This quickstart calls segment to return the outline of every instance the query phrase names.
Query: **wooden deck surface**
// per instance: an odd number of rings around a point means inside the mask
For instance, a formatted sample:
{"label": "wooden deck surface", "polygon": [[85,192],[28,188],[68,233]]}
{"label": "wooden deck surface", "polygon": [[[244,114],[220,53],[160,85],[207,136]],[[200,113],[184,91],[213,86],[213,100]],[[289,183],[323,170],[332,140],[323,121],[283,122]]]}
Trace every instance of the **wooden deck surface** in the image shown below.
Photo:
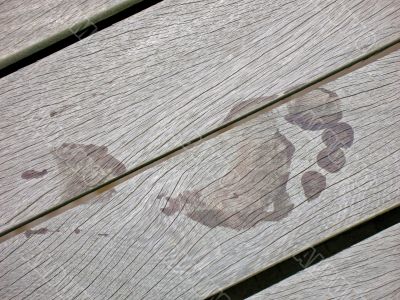
{"label": "wooden deck surface", "polygon": [[0,6],[0,69],[18,61],[63,39],[69,36],[74,36],[77,40],[81,39],[84,34],[91,34],[97,31],[96,22],[100,21],[141,1],[142,0],[88,0],[82,1],[74,0],[70,1],[54,0],[32,0],[28,1],[18,0],[10,0],[8,1],[1,1]]}
{"label": "wooden deck surface", "polygon": [[[234,3],[209,1],[200,2],[172,1],[167,0],[125,20],[0,80],[1,110],[5,118],[0,119],[0,138],[4,143],[0,164],[0,170],[3,175],[0,190],[0,230],[5,230],[59,203],[72,199],[104,182],[143,164],[250,111],[268,103],[299,86],[310,82],[400,37],[400,3],[396,1],[378,4],[374,1],[350,1],[345,13],[335,14],[343,5],[336,1],[302,4],[298,2],[281,2],[272,7],[260,2],[239,1]],[[372,32],[377,36],[373,39],[367,38]],[[88,159],[72,158],[77,155]]]}
{"label": "wooden deck surface", "polygon": [[339,254],[303,271],[284,281],[247,299],[249,300],[262,300],[285,299],[285,300],[304,299],[400,299],[400,225],[398,224],[346,250]]}
{"label": "wooden deck surface", "polygon": [[[399,206],[400,150],[400,2],[393,0],[306,1],[288,0],[267,3],[263,1],[165,0],[0,79],[0,299],[203,299],[275,265],[307,248]],[[330,296],[340,298],[338,285],[316,285],[312,276],[331,278],[336,274],[325,268],[332,264],[361,291],[356,297],[376,298],[397,296],[400,289],[395,261],[399,251],[397,225],[255,295],[253,299],[302,298],[326,299],[329,288],[336,292]],[[52,2],[44,9],[44,3],[35,1],[27,5],[13,0],[1,4],[0,67],[60,38],[87,20],[99,20],[131,5],[136,1]],[[362,249],[373,249],[375,255],[368,266],[362,263],[372,255]],[[355,64],[371,56],[364,64]],[[59,207],[71,201],[71,207]]]}
{"label": "wooden deck surface", "polygon": [[54,298],[60,295],[67,299],[84,295],[96,299],[110,298],[149,299],[193,299],[206,297],[275,263],[341,231],[398,205],[399,152],[400,134],[398,130],[400,111],[398,87],[400,76],[398,69],[400,50],[358,70],[353,72],[273,110],[253,118],[191,149],[148,170],[83,204],[1,244],[2,297]]}

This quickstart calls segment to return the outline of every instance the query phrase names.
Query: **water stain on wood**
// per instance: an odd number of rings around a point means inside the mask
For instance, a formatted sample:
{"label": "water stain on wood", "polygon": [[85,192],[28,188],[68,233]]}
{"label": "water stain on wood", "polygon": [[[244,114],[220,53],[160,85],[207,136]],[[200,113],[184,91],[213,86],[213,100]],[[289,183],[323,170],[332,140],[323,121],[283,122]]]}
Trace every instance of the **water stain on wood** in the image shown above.
{"label": "water stain on wood", "polygon": [[340,108],[340,105],[337,94],[324,88],[319,88],[305,95],[290,101],[287,106],[289,114],[284,117],[290,123],[298,126],[304,130],[312,130],[312,131],[324,129],[329,127],[333,124],[338,122],[342,117],[342,112]]}
{"label": "water stain on wood", "polygon": [[320,195],[326,188],[326,177],[318,172],[314,171],[307,171],[302,175],[301,182],[305,196],[306,196],[307,200],[312,200],[317,199]]}
{"label": "water stain on wood", "polygon": [[[53,151],[58,163],[58,167],[61,173],[69,174],[65,176],[65,198],[73,197],[103,183],[112,178],[122,175],[127,172],[125,165],[113,156],[108,153],[108,148],[104,146],[99,146],[92,144],[85,145],[85,144],[65,143]],[[109,199],[115,192],[114,188],[102,194],[99,199]]]}
{"label": "water stain on wood", "polygon": [[277,98],[278,96],[277,94],[273,94],[273,95],[265,97],[261,97],[249,99],[241,102],[236,105],[230,110],[228,114],[223,121],[223,123],[225,123],[252,111],[253,110],[260,107],[260,104],[265,104]]}
{"label": "water stain on wood", "polygon": [[[342,169],[346,162],[345,155],[341,148],[348,148],[353,144],[354,138],[354,130],[350,125],[344,122],[340,122],[343,116],[338,95],[334,92],[324,88],[319,88],[288,103],[288,113],[284,118],[290,123],[296,125],[305,130],[312,130],[310,131],[322,130],[322,141],[327,147],[317,154],[317,164],[323,169],[331,173],[335,173]],[[314,171],[310,171],[303,174],[301,180],[305,196],[309,200],[317,199],[326,186],[326,177]]]}
{"label": "water stain on wood", "polygon": [[341,122],[342,123],[337,123],[324,130],[322,135],[322,139],[326,146],[332,149],[345,148],[349,148],[353,144],[354,138],[354,130],[349,124]]}
{"label": "water stain on wood", "polygon": [[33,179],[37,179],[42,177],[48,174],[48,171],[45,169],[41,171],[29,170],[26,171],[21,174],[21,178],[27,180]]}
{"label": "water stain on wood", "polygon": [[[168,216],[181,213],[195,221],[211,228],[218,226],[239,230],[252,228],[261,222],[281,220],[287,216],[293,208],[286,187],[289,178],[291,161],[295,151],[294,145],[276,129],[273,139],[254,142],[249,138],[249,147],[240,148],[242,159],[232,162],[234,172],[229,173],[239,174],[237,179],[228,174],[225,180],[226,186],[216,186],[212,183],[207,187],[212,192],[204,196],[201,190],[187,190],[174,197],[157,196],[167,200],[165,207],[161,209],[164,214]],[[338,123],[343,116],[337,94],[324,88],[319,88],[288,103],[288,114],[284,117],[288,122],[296,125],[305,130],[326,130],[323,139],[328,147],[320,152],[317,157],[319,166],[332,173],[339,171],[345,164],[344,154],[339,147],[350,147],[353,142],[354,134],[351,126],[345,123]],[[315,171],[309,171],[302,174],[301,182],[305,196],[310,200],[317,199],[326,187],[326,177]],[[242,116],[266,101],[278,97],[274,95],[269,97],[250,99],[242,102],[231,109],[224,122],[228,122],[236,117]]]}
{"label": "water stain on wood", "polygon": [[33,230],[28,230],[24,232],[24,235],[28,238],[29,238],[33,235],[37,235],[38,234],[40,235],[48,233],[50,231],[46,228],[39,228],[41,229]]}
{"label": "water stain on wood", "polygon": [[[177,213],[181,213],[195,221],[211,228],[218,226],[239,230],[249,229],[263,222],[281,220],[287,216],[293,207],[286,189],[287,182],[289,178],[290,165],[295,150],[293,144],[277,131],[270,139],[255,142],[247,148],[241,150],[243,155],[239,155],[237,160],[232,161],[232,167],[235,172],[228,172],[223,184],[216,182],[211,183],[207,188],[212,193],[204,193],[197,190],[185,191],[174,197],[165,197],[167,201],[166,206],[160,210],[166,215],[170,216]],[[159,198],[164,197],[160,194]]]}
{"label": "water stain on wood", "polygon": [[317,164],[323,169],[331,173],[335,173],[342,169],[344,166],[346,161],[344,153],[340,148],[334,149],[328,148],[324,149],[318,153],[317,158]]}

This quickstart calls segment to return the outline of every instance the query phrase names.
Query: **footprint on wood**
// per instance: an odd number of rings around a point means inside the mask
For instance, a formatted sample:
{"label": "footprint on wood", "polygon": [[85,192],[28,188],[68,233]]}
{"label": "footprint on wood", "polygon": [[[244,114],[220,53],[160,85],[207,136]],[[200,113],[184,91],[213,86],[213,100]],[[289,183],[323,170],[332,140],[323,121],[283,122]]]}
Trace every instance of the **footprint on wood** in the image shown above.
{"label": "footprint on wood", "polygon": [[[165,207],[160,210],[167,216],[182,214],[199,223],[211,228],[219,226],[239,230],[246,230],[265,222],[274,222],[282,220],[289,215],[294,206],[290,199],[286,188],[289,178],[292,159],[295,152],[295,146],[279,130],[273,118],[269,118],[264,129],[262,138],[255,138],[252,132],[243,131],[241,139],[246,141],[246,145],[238,147],[239,155],[232,159],[227,158],[225,164],[230,166],[230,170],[223,177],[223,183],[220,179],[210,183],[202,190],[187,190],[174,197],[167,197],[163,194],[159,197],[166,200]],[[290,101],[287,106],[288,114],[284,117],[286,121],[307,131],[321,131],[325,149],[315,154],[318,166],[331,174],[340,171],[346,163],[345,155],[342,149],[348,148],[353,144],[354,134],[352,127],[341,121],[343,114],[338,96],[333,92],[323,88],[319,88],[303,96]],[[301,175],[301,183],[304,194],[308,201],[317,199],[327,187],[327,177],[316,170],[308,170]],[[233,107],[223,122],[228,122],[248,112],[271,97],[246,100]],[[228,139],[225,144],[230,145]]]}
{"label": "footprint on wood", "polygon": [[[284,117],[290,123],[298,126],[304,130],[310,130],[312,131],[323,130],[321,137],[326,147],[317,154],[317,163],[319,167],[330,173],[335,173],[340,171],[344,166],[346,162],[345,154],[342,149],[351,147],[354,140],[354,130],[350,125],[344,122],[340,122],[343,116],[340,106],[340,101],[336,93],[323,88],[319,88],[311,92],[288,103],[288,110],[289,114]],[[309,200],[317,199],[326,186],[326,180],[325,176],[314,171],[304,173],[301,180],[305,196]]]}
{"label": "footprint on wood", "polygon": [[[53,153],[58,162],[58,167],[61,173],[63,173],[65,185],[65,194],[64,198],[69,199],[105,182],[110,179],[123,174],[126,172],[126,168],[124,164],[108,153],[108,148],[104,146],[97,146],[92,144],[84,145],[86,144],[65,143],[55,149]],[[102,199],[111,197],[115,191],[113,189],[102,194]]]}

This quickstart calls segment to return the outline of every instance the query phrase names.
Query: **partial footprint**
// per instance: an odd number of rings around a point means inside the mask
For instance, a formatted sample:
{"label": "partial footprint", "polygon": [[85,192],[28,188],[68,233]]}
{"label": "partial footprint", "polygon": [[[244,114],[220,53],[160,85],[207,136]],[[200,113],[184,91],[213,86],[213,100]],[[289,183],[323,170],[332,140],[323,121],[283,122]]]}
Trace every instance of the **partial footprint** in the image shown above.
{"label": "partial footprint", "polygon": [[[108,148],[104,146],[99,146],[91,144],[85,145],[86,144],[65,143],[55,149],[53,153],[58,162],[58,168],[60,172],[64,173],[65,190],[63,198],[66,199],[76,196],[90,189],[103,183],[112,178],[122,175],[127,171],[124,164],[108,153]],[[104,193],[103,192],[101,199],[109,199],[115,193],[114,189],[112,189]]]}
{"label": "partial footprint", "polygon": [[[345,154],[341,148],[348,148],[353,144],[354,136],[353,128],[348,124],[340,121],[343,116],[340,105],[340,100],[337,94],[324,88],[319,88],[311,92],[288,103],[288,108],[289,114],[284,118],[290,123],[298,126],[304,130],[309,130],[313,131],[322,130],[322,140],[326,147],[317,154],[317,163],[319,167],[330,173],[335,173],[340,171],[344,166],[346,162]],[[326,180],[325,176],[315,171],[311,171],[314,173],[305,173],[301,179],[304,193],[308,200],[312,200],[318,198],[322,191],[326,186]],[[324,184],[317,188],[320,183]],[[313,190],[315,194],[311,193]]]}

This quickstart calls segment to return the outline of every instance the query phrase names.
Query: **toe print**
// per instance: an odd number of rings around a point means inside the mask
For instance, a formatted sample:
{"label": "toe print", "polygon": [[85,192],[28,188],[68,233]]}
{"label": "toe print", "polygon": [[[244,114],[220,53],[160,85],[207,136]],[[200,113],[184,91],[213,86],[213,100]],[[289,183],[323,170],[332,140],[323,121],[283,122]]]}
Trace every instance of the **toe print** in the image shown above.
{"label": "toe print", "polygon": [[318,153],[317,157],[317,161],[318,165],[319,166],[323,169],[324,169],[330,173],[335,173],[341,170],[345,164],[346,161],[344,153],[340,148],[336,149],[328,148],[326,148],[324,149]]}
{"label": "toe print", "polygon": [[325,144],[328,148],[334,149],[341,148],[349,148],[353,143],[354,137],[354,133],[353,129],[349,124],[345,123],[338,123],[334,124],[325,130],[322,135],[322,139]]}

